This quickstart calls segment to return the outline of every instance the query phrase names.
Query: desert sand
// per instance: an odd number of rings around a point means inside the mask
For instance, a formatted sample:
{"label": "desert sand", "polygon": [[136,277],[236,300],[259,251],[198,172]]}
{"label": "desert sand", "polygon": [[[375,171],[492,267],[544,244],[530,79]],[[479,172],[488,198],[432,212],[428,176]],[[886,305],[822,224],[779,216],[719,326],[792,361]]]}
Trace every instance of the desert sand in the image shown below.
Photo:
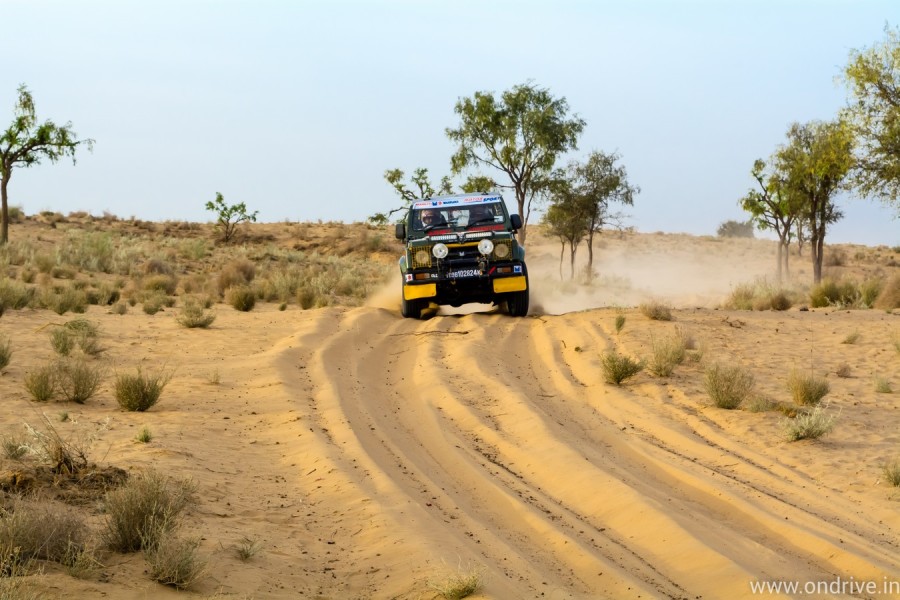
{"label": "desert sand", "polygon": [[[185,522],[185,534],[202,537],[200,552],[210,560],[206,575],[187,593],[150,582],[141,554],[106,554],[100,578],[78,580],[51,566],[31,580],[51,597],[137,599],[179,597],[256,598],[436,598],[432,584],[457,573],[478,571],[482,585],[475,598],[752,598],[751,581],[868,582],[896,586],[890,594],[806,594],[810,597],[900,597],[900,489],[883,482],[882,465],[900,455],[900,355],[892,344],[900,332],[900,315],[879,310],[733,311],[718,308],[733,285],[773,273],[773,242],[646,234],[601,239],[596,258],[602,285],[565,287],[557,275],[558,245],[536,235],[530,247],[533,314],[516,319],[486,307],[443,308],[421,321],[400,318],[395,280],[363,306],[306,310],[263,303],[247,314],[220,303],[210,329],[185,329],[177,324],[173,308],[150,316],[135,309],[122,316],[93,305],[83,317],[99,325],[109,375],[137,368],[174,372],[158,404],[146,413],[122,412],[109,382],[86,405],[32,403],[22,384],[25,374],[52,357],[46,327],[74,318],[44,310],[8,310],[0,319],[0,336],[12,339],[13,359],[0,378],[0,431],[8,432],[48,415],[63,436],[92,434],[91,459],[135,472],[148,467],[195,482],[198,497]],[[790,403],[785,381],[792,367],[826,377],[832,388],[825,401],[838,419],[834,431],[818,440],[786,441],[781,411],[719,410],[703,389],[704,364],[741,364],[754,374],[760,394]],[[703,355],[699,362],[686,361],[667,379],[642,372],[618,387],[604,382],[599,355],[612,349],[637,358],[649,356],[653,342],[677,329],[690,333]],[[649,320],[636,307],[650,297],[674,306],[672,322]],[[233,549],[244,537],[259,541],[260,552],[245,563]],[[792,258],[797,278],[809,278],[808,258]],[[889,379],[895,393],[875,393],[874,377]],[[154,434],[147,445],[133,440],[144,425]],[[90,519],[100,524],[100,506],[92,506]],[[618,334],[613,323],[621,314],[627,320]],[[841,365],[849,365],[850,377],[834,375]],[[859,341],[841,343],[853,331]],[[68,422],[53,418],[67,410]]]}

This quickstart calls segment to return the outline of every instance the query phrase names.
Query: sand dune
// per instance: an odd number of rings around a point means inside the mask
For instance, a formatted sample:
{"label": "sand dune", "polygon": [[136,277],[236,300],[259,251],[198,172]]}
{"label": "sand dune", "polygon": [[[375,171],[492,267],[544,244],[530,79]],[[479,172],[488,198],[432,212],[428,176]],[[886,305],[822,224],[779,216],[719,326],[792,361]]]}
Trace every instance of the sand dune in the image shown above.
{"label": "sand dune", "polygon": [[[136,368],[175,370],[158,406],[145,414],[119,412],[109,385],[85,405],[35,405],[21,386],[26,372],[51,357],[45,325],[67,320],[48,311],[10,310],[0,320],[2,334],[13,339],[15,358],[0,379],[3,432],[66,409],[72,420],[56,425],[65,435],[100,430],[91,457],[129,469],[153,468],[197,482],[199,501],[187,520],[188,533],[202,537],[201,550],[211,559],[208,574],[194,591],[226,598],[435,598],[429,582],[470,569],[482,572],[481,598],[750,598],[750,583],[761,580],[897,582],[900,578],[900,492],[880,480],[882,463],[900,454],[899,394],[875,394],[871,380],[877,373],[900,389],[900,355],[892,349],[900,317],[880,311],[738,312],[686,306],[675,311],[675,322],[649,321],[634,307],[599,308],[514,319],[494,311],[436,315],[424,321],[401,319],[386,296],[367,307],[303,310],[263,305],[247,314],[222,306],[210,330],[186,330],[175,322],[173,313],[113,315],[92,306],[86,317],[99,324],[110,373]],[[713,407],[703,389],[703,365],[717,361],[744,365],[754,373],[761,393],[787,402],[786,377],[791,367],[811,369],[831,382],[829,409],[839,415],[835,431],[818,441],[786,442],[780,412],[727,411]],[[51,569],[35,581],[62,597],[156,598],[177,594],[147,580],[140,555],[111,555],[102,581],[79,581]],[[620,387],[604,383],[599,356],[610,348],[635,357],[649,356],[652,343],[678,328],[690,332],[703,352],[702,363],[685,362],[667,379],[643,372]],[[232,547],[244,536],[260,540],[263,552],[246,563],[237,559]],[[147,445],[132,440],[144,424],[155,434]],[[854,376],[838,379],[834,371],[846,362]],[[860,333],[857,344],[840,343],[853,330]],[[620,334],[613,327],[617,314],[627,318]]]}

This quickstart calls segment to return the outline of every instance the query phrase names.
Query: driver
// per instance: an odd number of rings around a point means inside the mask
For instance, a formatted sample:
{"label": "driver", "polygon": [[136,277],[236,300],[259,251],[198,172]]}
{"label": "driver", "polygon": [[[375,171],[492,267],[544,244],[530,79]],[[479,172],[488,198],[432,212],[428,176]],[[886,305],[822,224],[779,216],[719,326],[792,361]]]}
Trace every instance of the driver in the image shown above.
{"label": "driver", "polygon": [[444,220],[442,216],[438,211],[431,209],[426,209],[421,211],[420,218],[423,226],[427,227],[444,223]]}
{"label": "driver", "polygon": [[475,206],[471,209],[468,222],[471,224],[479,222],[482,222],[493,219],[493,213],[488,206],[481,205],[479,206]]}

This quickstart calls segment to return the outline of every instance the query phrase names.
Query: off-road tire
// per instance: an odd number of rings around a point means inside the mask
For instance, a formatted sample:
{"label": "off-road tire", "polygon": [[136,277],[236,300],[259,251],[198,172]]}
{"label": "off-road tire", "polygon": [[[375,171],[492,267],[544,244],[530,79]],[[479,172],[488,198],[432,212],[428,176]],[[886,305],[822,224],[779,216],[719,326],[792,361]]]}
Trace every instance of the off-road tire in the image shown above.
{"label": "off-road tire", "polygon": [[529,290],[527,286],[524,291],[508,293],[506,301],[508,314],[515,317],[523,317],[527,315],[529,306]]}
{"label": "off-road tire", "polygon": [[420,319],[422,310],[426,306],[424,301],[420,299],[414,300],[406,300],[403,294],[403,291],[401,287],[401,315],[406,318]]}

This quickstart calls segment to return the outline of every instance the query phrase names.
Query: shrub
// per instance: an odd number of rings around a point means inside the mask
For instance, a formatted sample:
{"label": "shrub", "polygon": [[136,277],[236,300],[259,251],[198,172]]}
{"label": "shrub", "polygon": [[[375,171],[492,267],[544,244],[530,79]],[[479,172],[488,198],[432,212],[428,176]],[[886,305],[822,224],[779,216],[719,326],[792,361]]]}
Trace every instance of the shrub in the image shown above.
{"label": "shrub", "polygon": [[614,351],[601,355],[601,362],[604,373],[605,382],[617,385],[640,372],[644,367],[643,363],[634,360],[627,356],[621,355]]}
{"label": "shrub", "polygon": [[890,381],[886,378],[882,377],[875,377],[875,393],[893,393]]}
{"label": "shrub", "polygon": [[161,274],[147,275],[142,282],[142,289],[151,292],[160,292],[166,295],[173,295],[176,289],[177,281],[173,275]]}
{"label": "shrub", "polygon": [[838,366],[835,372],[836,375],[841,378],[849,378],[851,375],[851,366],[847,363],[843,363]]}
{"label": "shrub", "polygon": [[160,311],[166,305],[166,295],[163,293],[158,292],[149,294],[143,299],[142,310],[149,315],[154,315]]}
{"label": "shrub", "polygon": [[894,274],[884,285],[874,302],[872,306],[879,309],[886,310],[891,310],[900,308],[900,274]]}
{"label": "shrub", "polygon": [[879,296],[884,285],[884,280],[877,278],[871,278],[866,280],[859,286],[860,302],[865,308],[873,308]]}
{"label": "shrub", "polygon": [[148,427],[144,426],[139,432],[136,437],[135,440],[140,443],[149,443],[153,439],[152,433]]}
{"label": "shrub", "polygon": [[237,310],[245,312],[252,310],[255,306],[256,296],[252,289],[246,285],[238,285],[228,289],[226,293],[226,302]]}
{"label": "shrub", "polygon": [[260,542],[256,539],[245,536],[235,545],[235,552],[239,559],[245,562],[259,553],[261,546]]}
{"label": "shrub", "polygon": [[56,390],[56,374],[57,368],[53,363],[40,367],[36,370],[28,372],[25,377],[24,383],[26,391],[30,394],[33,400],[40,402],[46,402],[54,398]]}
{"label": "shrub", "polygon": [[206,562],[198,556],[197,551],[200,543],[200,539],[181,539],[174,536],[171,532],[167,532],[153,542],[144,544],[144,553],[148,563],[151,578],[159,583],[172,586],[179,590],[188,588],[205,574]]}
{"label": "shrub", "polygon": [[27,431],[33,440],[28,444],[29,450],[37,459],[41,463],[50,467],[52,472],[57,474],[72,475],[78,473],[88,466],[87,447],[91,440],[70,441],[63,438],[44,415],[43,422],[44,431],[39,430],[27,423],[25,425]]}
{"label": "shrub", "polygon": [[843,306],[852,306],[858,304],[860,299],[860,294],[855,284],[849,281],[844,281],[839,283],[831,279],[824,279],[818,284],[812,287],[810,291],[810,303],[812,307]]}
{"label": "shrub", "polygon": [[844,338],[841,343],[844,344],[855,344],[859,340],[860,336],[859,331],[853,331]]}
{"label": "shrub", "polygon": [[88,531],[82,520],[73,513],[51,504],[18,502],[13,505],[13,509],[0,517],[0,548],[18,548],[21,558],[47,560],[62,563],[73,549],[84,549]]}
{"label": "shrub", "polygon": [[222,294],[229,288],[238,285],[247,285],[252,282],[255,276],[255,266],[253,262],[245,259],[238,259],[232,261],[226,265],[220,273],[217,282],[219,293]]}
{"label": "shrub", "polygon": [[180,315],[175,319],[179,324],[187,328],[206,328],[214,322],[216,315],[211,312],[205,311],[203,306],[198,300],[187,300],[182,306]]}
{"label": "shrub", "polygon": [[66,401],[82,404],[92,397],[99,387],[102,380],[102,371],[97,367],[91,367],[81,360],[61,360],[56,363],[55,376],[58,390]]}
{"label": "shrub", "polygon": [[22,283],[6,278],[0,278],[0,315],[2,315],[4,309],[12,309],[16,310],[21,309],[29,305],[32,301],[34,297],[34,289],[27,286]]}
{"label": "shrub", "polygon": [[4,369],[9,365],[11,358],[12,354],[11,343],[7,337],[6,342],[0,341],[0,372]]}
{"label": "shrub", "polygon": [[652,346],[652,356],[647,366],[649,371],[655,375],[661,377],[668,377],[673,371],[675,366],[679,365],[684,361],[686,353],[685,340],[683,335],[681,336],[670,337],[660,341],[654,340]]}
{"label": "shrub", "polygon": [[3,449],[3,455],[7,458],[13,460],[17,460],[23,457],[28,451],[28,447],[26,441],[22,435],[4,435],[0,440],[0,445]]}
{"label": "shrub", "polygon": [[817,377],[812,374],[808,375],[804,375],[794,369],[789,376],[788,381],[788,388],[791,393],[795,403],[801,405],[817,405],[826,394],[830,391],[830,387],[827,381],[823,378]]}
{"label": "shrub", "polygon": [[145,275],[173,275],[173,270],[170,265],[163,260],[158,258],[150,258],[143,265],[142,270]]}
{"label": "shrub", "polygon": [[61,356],[68,356],[75,345],[75,341],[69,330],[62,327],[58,327],[51,330],[50,335],[51,346],[56,353]]}
{"label": "shrub", "polygon": [[461,571],[450,576],[440,581],[433,581],[429,583],[430,587],[440,596],[446,600],[460,600],[476,593],[480,589],[482,576],[480,570],[476,569],[466,571]]}
{"label": "shrub", "polygon": [[900,459],[895,459],[888,462],[883,466],[883,473],[889,484],[895,487],[900,487]]}
{"label": "shrub", "polygon": [[640,312],[645,316],[652,320],[669,321],[673,320],[671,309],[663,303],[656,301],[652,301],[650,302],[642,303],[639,307]]}
{"label": "shrub", "polygon": [[724,366],[717,363],[707,368],[705,375],[705,389],[717,407],[725,409],[736,409],[751,393],[754,386],[754,379],[752,374],[739,366]]}
{"label": "shrub", "polygon": [[144,412],[156,404],[164,388],[170,379],[172,375],[159,373],[153,376],[144,376],[139,368],[135,375],[118,375],[114,387],[115,396],[120,407],[129,411]]}
{"label": "shrub", "polygon": [[194,488],[189,481],[173,481],[152,470],[133,477],[121,487],[106,494],[104,503],[107,517],[102,534],[105,544],[113,550],[121,552],[133,552],[149,547],[151,548],[176,526],[184,510],[190,503]]}
{"label": "shrub", "polygon": [[67,312],[84,313],[87,308],[87,296],[84,291],[78,290],[71,286],[67,286],[59,289],[45,288],[40,297],[40,304],[59,315],[63,315]]}
{"label": "shrub", "polygon": [[816,406],[810,411],[801,413],[792,419],[786,419],[783,424],[788,441],[798,441],[804,439],[817,439],[830,432],[833,429],[837,416],[827,414],[823,406]]}
{"label": "shrub", "polygon": [[741,222],[733,220],[729,220],[720,224],[717,230],[717,235],[720,237],[737,238],[754,238],[754,226],[752,221]]}
{"label": "shrub", "polygon": [[623,315],[617,315],[615,319],[615,330],[617,334],[620,333],[624,326],[627,318]]}

